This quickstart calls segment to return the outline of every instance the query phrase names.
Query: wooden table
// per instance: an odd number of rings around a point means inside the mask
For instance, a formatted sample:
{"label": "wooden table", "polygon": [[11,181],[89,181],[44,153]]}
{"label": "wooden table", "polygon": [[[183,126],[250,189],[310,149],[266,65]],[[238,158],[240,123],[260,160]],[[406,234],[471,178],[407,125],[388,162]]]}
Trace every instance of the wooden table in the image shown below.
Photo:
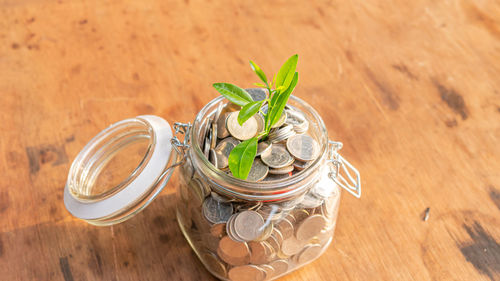
{"label": "wooden table", "polygon": [[[0,185],[0,280],[213,280],[193,254],[175,222],[173,196],[177,180],[177,174],[159,197],[144,211],[127,222],[111,227],[94,227],[74,218],[65,210],[62,195],[69,166],[80,149],[98,132],[113,122],[142,114],[160,115],[170,121],[191,121],[202,106],[219,94],[210,86],[214,82],[233,82],[243,87],[258,81],[247,62],[254,59],[267,73],[275,72],[287,57],[298,52],[300,79],[295,94],[312,104],[324,118],[331,138],[344,142],[343,155],[361,171],[364,197],[358,200],[344,192],[334,243],[320,259],[281,280],[500,280],[500,3],[492,0],[472,1],[279,1],[186,1],[54,1],[0,0],[0,8]],[[431,212],[426,223],[422,219],[424,210],[429,207]]]}

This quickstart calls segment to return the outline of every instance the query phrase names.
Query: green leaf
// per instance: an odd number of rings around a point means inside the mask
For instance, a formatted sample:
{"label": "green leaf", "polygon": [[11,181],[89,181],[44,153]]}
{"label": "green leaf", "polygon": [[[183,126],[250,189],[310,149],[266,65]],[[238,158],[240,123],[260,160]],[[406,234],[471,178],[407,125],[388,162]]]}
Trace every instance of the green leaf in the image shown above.
{"label": "green leaf", "polygon": [[269,128],[277,122],[278,122],[280,118],[286,104],[298,81],[298,72],[295,72],[292,80],[288,88],[288,89],[281,93],[279,95],[276,100],[274,105],[271,107],[269,113],[268,111],[270,123],[269,124]]}
{"label": "green leaf", "polygon": [[256,101],[248,103],[244,106],[242,108],[238,115],[237,119],[240,126],[242,126],[244,122],[245,122],[251,117],[258,112],[264,100],[260,101]]}
{"label": "green leaf", "polygon": [[266,84],[268,83],[267,78],[263,71],[261,70],[259,66],[254,63],[254,62],[250,60],[250,65],[252,69],[262,81]]}
{"label": "green leaf", "polygon": [[218,92],[230,101],[238,105],[243,106],[247,104],[248,103],[253,101],[252,97],[243,89],[235,85],[228,83],[214,83],[213,86]]}
{"label": "green leaf", "polygon": [[257,152],[257,145],[258,141],[257,136],[248,140],[246,140],[237,145],[231,152],[228,159],[229,161],[229,167],[234,177],[245,180],[247,178]]}
{"label": "green leaf", "polygon": [[283,64],[283,65],[280,69],[276,77],[276,81],[275,86],[279,90],[280,86],[284,86],[284,89],[288,89],[289,86],[294,76],[294,75],[296,68],[298,59],[298,55],[296,54],[292,56]]}
{"label": "green leaf", "polygon": [[254,85],[259,87],[266,88],[267,86],[261,83],[254,83]]}

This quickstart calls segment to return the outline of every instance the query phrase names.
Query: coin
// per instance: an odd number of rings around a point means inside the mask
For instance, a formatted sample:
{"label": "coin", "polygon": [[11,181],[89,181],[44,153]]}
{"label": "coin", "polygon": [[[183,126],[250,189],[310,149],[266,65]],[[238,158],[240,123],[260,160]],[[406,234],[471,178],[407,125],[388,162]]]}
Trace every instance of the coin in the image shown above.
{"label": "coin", "polygon": [[261,266],[260,264],[260,268],[264,270],[266,273],[266,280],[268,280],[272,278],[274,276],[275,272],[274,268],[271,266],[266,264],[262,264]]}
{"label": "coin", "polygon": [[287,174],[293,171],[294,169],[294,168],[291,164],[290,166],[286,166],[281,168],[271,169],[269,169],[269,173],[274,174]]}
{"label": "coin", "polygon": [[208,138],[205,139],[204,148],[204,154],[207,159],[209,158],[210,144],[210,139]]}
{"label": "coin", "polygon": [[268,260],[269,251],[268,247],[264,244],[268,242],[263,241],[259,242],[257,241],[253,241],[248,243],[248,245],[250,249],[251,255],[250,259],[250,263],[255,264],[263,264],[267,262]]}
{"label": "coin", "polygon": [[214,224],[225,222],[231,217],[233,211],[233,207],[231,203],[221,203],[213,199],[214,198],[210,196],[205,199],[203,203],[202,210],[203,214],[208,221]]}
{"label": "coin", "polygon": [[290,165],[294,160],[288,151],[281,145],[272,145],[270,150],[264,152],[261,156],[262,161],[267,165],[272,168],[281,168]]}
{"label": "coin", "polygon": [[234,138],[230,137],[229,137],[220,141],[217,145],[215,149],[215,151],[217,159],[217,168],[222,169],[228,167],[228,158],[232,149],[239,144],[239,141]]}
{"label": "coin", "polygon": [[281,218],[283,214],[283,210],[282,209],[279,205],[273,204],[265,204],[259,211],[259,212],[263,217],[265,220],[266,221],[271,220],[269,221],[274,221],[279,219]]}
{"label": "coin", "polygon": [[309,244],[311,245],[306,245],[302,251],[299,254],[296,259],[296,262],[299,264],[305,263],[315,259],[316,258],[320,255],[322,248],[320,245],[316,244]]}
{"label": "coin", "polygon": [[217,121],[217,134],[218,138],[225,138],[229,136],[230,135],[228,130],[227,129],[226,125],[226,121],[229,115],[229,113],[224,113],[226,114],[221,114],[221,115]]}
{"label": "coin", "polygon": [[280,180],[285,179],[290,177],[290,174],[272,174],[268,173],[268,174],[264,180],[262,181],[269,181]]}
{"label": "coin", "polygon": [[289,263],[285,260],[276,260],[271,262],[270,261],[269,265],[272,266],[275,271],[273,276],[279,276],[287,272],[289,267]]}
{"label": "coin", "polygon": [[268,166],[264,165],[262,161],[260,159],[256,158],[253,163],[250,171],[246,180],[250,182],[257,182],[263,180],[267,175],[269,170]]}
{"label": "coin", "polygon": [[210,270],[214,272],[218,278],[225,278],[227,274],[226,266],[224,265],[216,255],[210,252],[205,252],[203,253],[202,254],[202,258],[205,262]]}
{"label": "coin", "polygon": [[233,201],[233,200],[229,198],[219,194],[215,192],[211,192],[210,194],[214,200],[215,200],[221,203],[227,203]]}
{"label": "coin", "polygon": [[249,139],[253,137],[257,134],[258,128],[258,122],[254,115],[250,118],[240,126],[237,120],[238,115],[240,111],[235,111],[230,114],[226,122],[226,125],[229,132],[234,138],[241,140],[245,140]]}
{"label": "coin", "polygon": [[269,238],[271,235],[274,229],[274,225],[273,224],[269,222],[270,223],[266,223],[266,225],[260,236],[257,239],[256,237],[256,241],[263,241]]}
{"label": "coin", "polygon": [[214,149],[210,149],[209,152],[209,161],[216,167],[218,166],[217,162],[217,158],[216,153]]}
{"label": "coin", "polygon": [[308,167],[309,167],[312,162],[313,161],[305,161],[295,160],[293,164],[293,165],[295,168],[295,169],[300,171],[306,169]]}
{"label": "coin", "polygon": [[247,88],[249,89],[245,89],[250,95],[254,101],[261,101],[266,99],[267,97],[267,93],[268,93],[267,89],[259,88]]}
{"label": "coin", "polygon": [[220,238],[225,235],[226,223],[215,223],[217,224],[213,224],[210,229],[210,234],[215,237]]}
{"label": "coin", "polygon": [[286,126],[273,130],[270,134],[269,132],[268,140],[273,143],[277,143],[285,140],[295,135],[296,134],[291,125],[286,125]]}
{"label": "coin", "polygon": [[217,122],[213,122],[212,124],[210,140],[211,140],[210,149],[214,149],[216,145],[217,141],[217,130],[218,132]]}
{"label": "coin", "polygon": [[241,265],[243,266],[239,266],[231,268],[228,273],[228,276],[231,281],[263,281],[265,278],[265,271],[254,265]]}
{"label": "coin", "polygon": [[209,233],[202,233],[201,235],[201,239],[205,248],[213,252],[217,250],[220,238],[214,236]]}
{"label": "coin", "polygon": [[256,156],[259,156],[266,151],[271,148],[271,143],[264,141],[258,143],[257,152]]}
{"label": "coin", "polygon": [[202,203],[205,198],[205,197],[209,195],[206,193],[206,189],[205,187],[198,178],[192,178],[188,185],[189,185],[189,190],[194,194],[193,199],[195,199],[196,203],[197,206],[201,206]]}
{"label": "coin", "polygon": [[292,223],[286,218],[285,218],[279,222],[276,227],[281,233],[284,239],[287,239],[293,236],[294,234],[294,227]]}
{"label": "coin", "polygon": [[290,237],[286,239],[282,242],[281,248],[281,252],[287,256],[291,256],[296,254],[300,252],[302,250],[304,243],[304,241],[299,240],[294,237]]}
{"label": "coin", "polygon": [[312,238],[320,233],[322,229],[326,226],[327,222],[325,218],[321,215],[312,215],[301,222],[296,231],[296,235],[297,239],[302,241],[306,241]]}
{"label": "coin", "polygon": [[303,199],[300,203],[301,207],[308,209],[312,209],[317,207],[321,205],[323,203],[323,199],[315,197],[312,191],[305,195]]}
{"label": "coin", "polygon": [[285,110],[284,110],[281,115],[280,119],[272,126],[270,127],[273,128],[277,128],[284,124],[286,120],[287,115]]}
{"label": "coin", "polygon": [[219,242],[217,253],[220,258],[224,261],[231,265],[244,265],[249,263],[250,259],[250,251],[247,244],[243,242],[239,242],[232,240],[229,236],[224,236]]}
{"label": "coin", "polygon": [[257,132],[258,133],[260,133],[264,131],[265,127],[265,121],[263,116],[259,114],[255,115],[254,116],[257,122],[258,127]]}
{"label": "coin", "polygon": [[293,126],[294,131],[298,134],[302,134],[308,131],[309,123],[303,113],[299,111],[295,110],[289,110],[291,109],[287,110],[287,118],[284,124],[288,124]]}
{"label": "coin", "polygon": [[297,135],[290,137],[287,141],[286,145],[289,152],[296,158],[303,161],[307,161],[314,160],[319,151],[319,147],[316,141],[311,137],[307,135],[301,134],[303,135]]}
{"label": "coin", "polygon": [[261,215],[254,211],[244,211],[239,213],[234,220],[234,226],[236,235],[246,241],[251,241],[259,237],[262,233],[265,227],[264,221]]}

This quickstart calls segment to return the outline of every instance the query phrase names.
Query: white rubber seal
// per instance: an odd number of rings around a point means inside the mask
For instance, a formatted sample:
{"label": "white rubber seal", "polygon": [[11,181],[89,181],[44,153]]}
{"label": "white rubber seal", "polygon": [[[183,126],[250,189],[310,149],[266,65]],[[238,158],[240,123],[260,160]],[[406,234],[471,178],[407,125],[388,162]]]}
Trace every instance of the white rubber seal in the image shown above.
{"label": "white rubber seal", "polygon": [[[66,207],[69,212],[80,219],[89,220],[94,220],[103,218],[123,211],[128,206],[148,193],[154,184],[163,172],[169,160],[172,150],[172,146],[171,142],[172,134],[171,128],[168,122],[161,117],[149,115],[135,117],[147,122],[151,127],[154,133],[155,145],[150,159],[140,174],[129,184],[111,196],[99,201],[93,202],[83,202],[74,198],[70,191],[67,183],[64,190],[64,202]],[[109,128],[103,131],[94,138],[97,138],[113,126],[112,124]],[[86,153],[88,147],[85,147],[79,154]],[[124,120],[119,123],[128,121]]]}

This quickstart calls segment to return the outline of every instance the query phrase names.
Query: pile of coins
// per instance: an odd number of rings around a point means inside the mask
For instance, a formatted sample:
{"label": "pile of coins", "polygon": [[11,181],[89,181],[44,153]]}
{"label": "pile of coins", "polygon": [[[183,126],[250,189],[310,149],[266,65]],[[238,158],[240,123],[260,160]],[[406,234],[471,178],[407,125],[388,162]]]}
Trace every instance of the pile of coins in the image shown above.
{"label": "pile of coins", "polygon": [[205,266],[217,277],[234,281],[247,280],[267,280],[275,278],[311,261],[318,257],[329,244],[333,235],[339,204],[340,192],[337,186],[333,185],[328,175],[329,171],[327,166],[320,171],[321,176],[306,193],[292,200],[273,202],[252,202],[229,198],[214,192],[195,170],[190,176],[190,169],[183,169],[183,179],[189,181],[187,185],[181,184],[179,193],[181,198],[178,208],[181,226],[191,241]]}
{"label": "pile of coins", "polygon": [[[319,154],[319,146],[315,139],[306,134],[310,124],[302,112],[287,105],[280,119],[272,128],[266,139],[259,140],[257,154],[247,180],[253,182],[277,180],[289,177],[307,167]],[[240,142],[254,137],[263,131],[265,122],[262,114],[256,114],[240,126],[238,122],[239,107],[231,103],[225,105],[221,103],[212,118],[208,118],[203,125],[199,144],[205,156],[215,167],[230,174],[228,163],[229,154]],[[261,100],[266,98],[266,90],[256,88],[247,90],[255,100]],[[262,111],[267,113],[267,107],[263,106]]]}
{"label": "pile of coins", "polygon": [[[239,281],[251,280],[256,281],[274,279],[317,258],[329,244],[333,235],[339,205],[340,191],[338,187],[329,176],[332,167],[327,163],[317,170],[319,177],[306,188],[304,193],[291,199],[269,202],[256,202],[224,196],[209,184],[204,175],[194,168],[189,156],[181,167],[181,183],[179,187],[178,214],[179,222],[183,231],[207,269],[219,278],[226,280]],[[287,178],[307,168],[319,155],[319,146],[315,139],[308,135],[309,122],[300,110],[287,106],[280,120],[274,127],[267,138],[259,141],[257,155],[247,180],[252,182],[269,181]],[[264,129],[264,119],[261,114],[256,114],[241,126],[237,123],[238,107],[230,103],[219,105],[218,109],[202,124],[200,146],[206,157],[215,167],[229,174],[228,161],[229,153],[241,141],[254,137]],[[246,89],[256,101],[266,98],[267,93],[260,89]]]}

